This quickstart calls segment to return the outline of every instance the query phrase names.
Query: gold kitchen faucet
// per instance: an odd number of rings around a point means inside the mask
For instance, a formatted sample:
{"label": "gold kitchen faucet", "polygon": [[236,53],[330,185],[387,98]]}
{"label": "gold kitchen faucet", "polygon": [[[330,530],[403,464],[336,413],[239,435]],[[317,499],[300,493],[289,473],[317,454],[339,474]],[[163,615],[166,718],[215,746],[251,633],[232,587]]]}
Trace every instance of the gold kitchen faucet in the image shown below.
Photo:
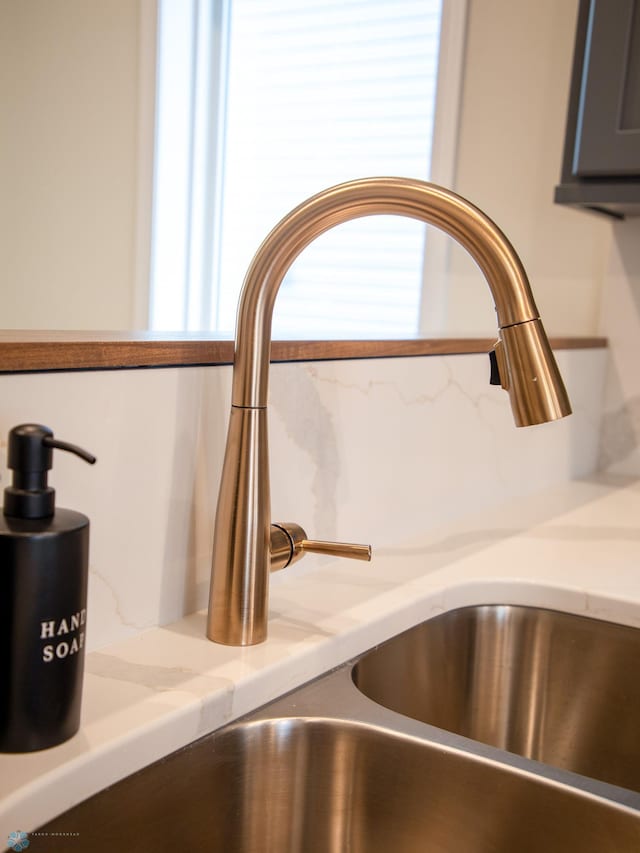
{"label": "gold kitchen faucet", "polygon": [[267,402],[273,306],[282,280],[296,257],[319,235],[337,225],[359,217],[382,214],[405,215],[440,228],[467,249],[485,275],[495,303],[500,336],[492,355],[500,383],[509,393],[516,426],[527,426],[557,419],[572,413],[568,397],[539,316],[523,265],[504,234],[482,211],[455,193],[433,184],[405,178],[384,177],[356,180],[327,189],[304,202],[280,221],[261,244],[247,272],[238,308],[233,375],[232,406],[215,525],[207,636],[213,641],[230,645],[251,645],[265,641],[267,632],[269,571],[282,568],[311,550],[369,560],[370,547],[311,541],[296,523],[271,524],[267,428]]}

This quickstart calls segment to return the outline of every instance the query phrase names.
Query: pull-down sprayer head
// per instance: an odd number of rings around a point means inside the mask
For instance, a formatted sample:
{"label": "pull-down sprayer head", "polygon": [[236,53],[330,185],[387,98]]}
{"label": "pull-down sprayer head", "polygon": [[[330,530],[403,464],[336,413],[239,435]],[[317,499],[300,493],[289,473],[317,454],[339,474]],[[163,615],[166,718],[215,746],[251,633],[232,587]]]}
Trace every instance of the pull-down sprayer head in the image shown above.
{"label": "pull-down sprayer head", "polygon": [[509,393],[514,422],[518,427],[535,425],[559,419],[571,413],[570,403],[541,321],[536,319],[500,328],[500,339],[494,347],[496,353],[501,386]]}

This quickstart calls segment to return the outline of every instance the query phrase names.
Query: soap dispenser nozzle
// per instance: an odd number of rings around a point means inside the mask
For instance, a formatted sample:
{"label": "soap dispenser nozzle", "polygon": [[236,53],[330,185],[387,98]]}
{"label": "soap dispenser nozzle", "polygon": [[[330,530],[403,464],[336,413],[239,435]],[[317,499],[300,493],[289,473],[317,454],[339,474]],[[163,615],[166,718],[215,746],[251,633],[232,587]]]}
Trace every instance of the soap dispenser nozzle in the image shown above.
{"label": "soap dispenser nozzle", "polygon": [[55,490],[47,485],[47,473],[53,466],[53,449],[61,449],[75,454],[90,464],[94,464],[97,460],[94,456],[78,446],[54,438],[53,431],[48,427],[36,424],[22,424],[10,430],[8,442],[8,466],[13,472],[12,485],[6,488],[4,494],[4,514],[11,517],[32,518],[42,518],[53,515],[55,508]]}

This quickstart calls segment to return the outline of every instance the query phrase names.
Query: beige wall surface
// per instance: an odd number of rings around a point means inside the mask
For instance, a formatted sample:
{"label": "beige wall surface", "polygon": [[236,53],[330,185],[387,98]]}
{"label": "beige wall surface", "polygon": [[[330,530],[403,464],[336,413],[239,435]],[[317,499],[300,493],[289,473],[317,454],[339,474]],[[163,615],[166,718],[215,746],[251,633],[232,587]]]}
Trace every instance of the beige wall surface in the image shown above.
{"label": "beige wall surface", "polygon": [[[611,224],[606,218],[553,204],[553,195],[560,173],[578,1],[568,0],[469,0],[466,60],[461,111],[456,190],[482,208],[503,229],[522,258],[529,275],[540,312],[549,334],[591,334],[598,329],[599,292],[611,236]],[[457,247],[452,254],[449,313],[449,325],[453,330],[479,332],[495,328],[494,310],[472,262]]]}
{"label": "beige wall surface", "polygon": [[138,0],[17,0],[1,0],[0,7],[0,268],[2,287],[2,328],[61,328],[128,328],[131,324],[134,259],[138,109]]}

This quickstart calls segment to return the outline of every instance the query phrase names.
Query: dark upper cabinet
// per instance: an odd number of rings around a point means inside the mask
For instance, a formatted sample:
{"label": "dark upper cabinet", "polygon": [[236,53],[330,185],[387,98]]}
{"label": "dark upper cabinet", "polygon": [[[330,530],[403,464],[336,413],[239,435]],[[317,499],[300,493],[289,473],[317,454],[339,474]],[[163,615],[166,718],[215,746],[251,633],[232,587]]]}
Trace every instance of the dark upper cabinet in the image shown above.
{"label": "dark upper cabinet", "polygon": [[640,216],[640,0],[581,0],[579,12],[561,180],[555,191],[555,202],[591,209],[619,217],[631,215]]}

